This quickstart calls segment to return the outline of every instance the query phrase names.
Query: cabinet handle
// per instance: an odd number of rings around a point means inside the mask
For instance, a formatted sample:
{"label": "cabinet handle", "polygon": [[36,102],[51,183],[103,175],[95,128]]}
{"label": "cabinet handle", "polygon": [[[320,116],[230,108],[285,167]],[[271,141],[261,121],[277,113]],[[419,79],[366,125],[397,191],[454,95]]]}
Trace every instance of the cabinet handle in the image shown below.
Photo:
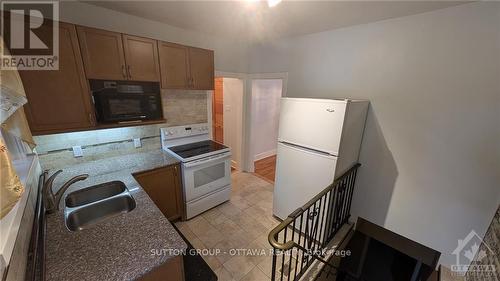
{"label": "cabinet handle", "polygon": [[127,78],[126,69],[125,70],[125,65],[122,65],[122,74],[125,79]]}
{"label": "cabinet handle", "polygon": [[94,119],[92,113],[89,112],[88,114],[89,120],[91,124],[94,124]]}
{"label": "cabinet handle", "polygon": [[132,79],[131,72],[131,68],[129,64],[127,67],[127,70],[129,79]]}

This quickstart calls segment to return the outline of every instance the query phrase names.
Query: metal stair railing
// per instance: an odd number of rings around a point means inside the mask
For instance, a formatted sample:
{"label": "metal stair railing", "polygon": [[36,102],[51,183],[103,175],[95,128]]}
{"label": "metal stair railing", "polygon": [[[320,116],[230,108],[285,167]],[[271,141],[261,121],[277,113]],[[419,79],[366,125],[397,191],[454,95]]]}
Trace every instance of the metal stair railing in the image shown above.
{"label": "metal stair railing", "polygon": [[357,171],[361,165],[358,163],[354,165],[342,175],[334,180],[334,182],[301,207],[296,210],[292,213],[269,233],[268,238],[269,242],[274,249],[272,261],[272,272],[271,281],[282,280],[292,281],[299,280],[315,260],[319,261],[330,267],[335,267],[324,259],[325,255],[326,246],[345,223],[347,223],[350,216],[350,211],[352,198]]}

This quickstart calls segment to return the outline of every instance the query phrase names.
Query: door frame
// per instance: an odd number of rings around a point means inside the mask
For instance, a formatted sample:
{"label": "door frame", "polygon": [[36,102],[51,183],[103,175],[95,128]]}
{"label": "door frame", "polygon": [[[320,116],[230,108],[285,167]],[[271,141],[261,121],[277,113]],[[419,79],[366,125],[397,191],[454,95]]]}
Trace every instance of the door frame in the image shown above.
{"label": "door frame", "polygon": [[282,79],[282,97],[286,97],[287,95],[288,72],[274,72],[272,73],[260,73],[248,74],[246,77],[246,88],[245,92],[249,94],[245,95],[247,99],[246,102],[245,123],[244,142],[243,159],[247,160],[243,164],[244,170],[250,172],[254,172],[254,161],[250,145],[252,137],[251,126],[252,114],[252,110],[251,106],[252,102],[252,80],[278,79]]}
{"label": "door frame", "polygon": [[[247,172],[254,172],[254,164],[253,157],[251,157],[250,145],[251,141],[251,119],[252,87],[252,80],[259,79],[282,79],[282,97],[286,97],[287,95],[288,72],[260,73],[255,73],[251,74],[247,73],[230,72],[220,71],[216,70],[214,77],[220,77],[241,79],[243,83],[242,125],[241,152],[241,157],[240,170]],[[209,128],[212,128],[212,99],[213,91],[209,91],[207,97],[207,104],[208,122]],[[210,138],[213,138],[213,132],[210,130]]]}
{"label": "door frame", "polygon": [[[215,78],[219,77],[224,78],[232,78],[239,79],[243,82],[242,105],[242,121],[241,128],[242,136],[240,140],[241,142],[239,146],[241,151],[240,152],[241,160],[240,158],[239,169],[246,172],[245,166],[246,160],[244,152],[245,152],[245,143],[246,138],[245,134],[246,128],[246,109],[247,91],[246,93],[247,85],[246,87],[247,81],[247,74],[243,73],[230,72],[218,71],[216,69],[214,77]],[[207,98],[208,100],[207,104],[208,118],[209,128],[212,128],[212,116],[213,114],[212,109],[213,91],[210,91]],[[210,129],[210,138],[213,139],[213,133]]]}

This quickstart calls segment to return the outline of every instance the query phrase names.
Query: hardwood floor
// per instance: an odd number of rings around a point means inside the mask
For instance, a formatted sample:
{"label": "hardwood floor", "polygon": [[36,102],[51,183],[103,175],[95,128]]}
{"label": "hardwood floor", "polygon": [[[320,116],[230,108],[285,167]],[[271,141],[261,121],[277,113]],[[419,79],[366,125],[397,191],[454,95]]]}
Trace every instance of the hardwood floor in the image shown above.
{"label": "hardwood floor", "polygon": [[271,156],[254,162],[254,168],[255,174],[262,178],[274,183],[275,178],[276,162],[276,155]]}

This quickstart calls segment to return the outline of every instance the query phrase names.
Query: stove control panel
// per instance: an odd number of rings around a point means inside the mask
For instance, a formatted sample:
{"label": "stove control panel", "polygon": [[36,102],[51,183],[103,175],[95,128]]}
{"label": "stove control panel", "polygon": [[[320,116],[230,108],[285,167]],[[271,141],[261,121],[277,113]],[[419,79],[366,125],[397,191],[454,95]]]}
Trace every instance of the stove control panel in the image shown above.
{"label": "stove control panel", "polygon": [[207,136],[209,133],[209,128],[208,123],[198,123],[200,124],[195,124],[179,126],[175,126],[171,127],[161,128],[161,132],[162,138],[167,139],[174,139],[187,137],[206,134]]}

